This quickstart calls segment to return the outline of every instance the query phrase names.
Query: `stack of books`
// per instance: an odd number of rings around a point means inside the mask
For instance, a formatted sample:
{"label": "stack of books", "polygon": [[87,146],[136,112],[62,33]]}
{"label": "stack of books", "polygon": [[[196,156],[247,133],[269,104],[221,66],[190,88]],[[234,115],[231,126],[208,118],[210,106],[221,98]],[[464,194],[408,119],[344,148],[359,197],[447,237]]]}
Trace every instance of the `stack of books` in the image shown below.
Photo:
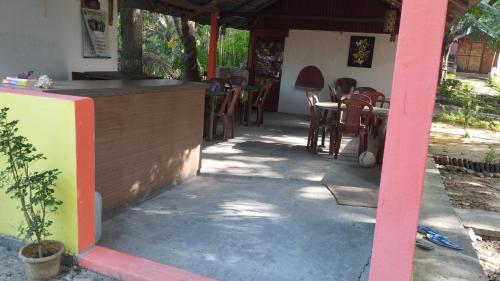
{"label": "stack of books", "polygon": [[15,77],[6,77],[6,78],[2,80],[2,84],[12,85],[19,86],[28,86],[28,79],[17,78]]}

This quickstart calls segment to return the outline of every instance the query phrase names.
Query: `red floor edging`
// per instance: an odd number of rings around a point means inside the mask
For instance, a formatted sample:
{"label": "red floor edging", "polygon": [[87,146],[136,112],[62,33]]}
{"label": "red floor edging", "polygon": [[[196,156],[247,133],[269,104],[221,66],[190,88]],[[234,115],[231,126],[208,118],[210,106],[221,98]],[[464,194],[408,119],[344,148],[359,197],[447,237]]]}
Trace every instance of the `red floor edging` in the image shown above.
{"label": "red floor edging", "polygon": [[158,263],[103,247],[97,246],[78,257],[80,267],[82,267],[101,274],[125,281],[216,281],[213,279],[170,266]]}

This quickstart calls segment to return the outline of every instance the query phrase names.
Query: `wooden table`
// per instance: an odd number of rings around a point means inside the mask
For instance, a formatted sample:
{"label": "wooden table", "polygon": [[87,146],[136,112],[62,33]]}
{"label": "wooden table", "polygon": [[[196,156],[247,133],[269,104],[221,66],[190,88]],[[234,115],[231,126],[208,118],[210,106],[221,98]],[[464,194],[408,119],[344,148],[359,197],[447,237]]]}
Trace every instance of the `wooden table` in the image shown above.
{"label": "wooden table", "polygon": [[260,91],[261,88],[257,86],[248,85],[244,87],[243,86],[242,90],[247,92],[247,98],[245,104],[245,117],[244,115],[246,126],[250,125],[251,119],[251,115],[253,103],[253,93],[256,92]]}
{"label": "wooden table", "polygon": [[[379,135],[379,139],[377,153],[377,160],[380,164],[383,158],[383,154],[385,139],[385,132],[387,123],[387,119],[389,112],[389,108],[373,107],[373,114],[381,117],[383,121],[379,129],[383,132]],[[328,102],[319,102],[315,104],[315,106],[317,112],[317,116],[322,116],[322,111],[328,110],[329,111],[336,112],[338,109],[338,103]],[[319,124],[316,124],[316,130],[315,137],[313,141],[313,151],[317,151],[317,144],[319,132]],[[370,108],[366,107],[362,110],[365,112],[368,112]],[[345,104],[343,104],[342,109],[346,108]]]}
{"label": "wooden table", "polygon": [[[338,103],[328,102],[319,102],[315,104],[315,107],[320,111],[324,110],[337,111],[338,109]],[[387,116],[390,108],[373,107],[373,114],[383,116]],[[365,107],[363,111],[368,112],[369,111],[368,107]],[[346,109],[345,104],[343,104],[341,109]]]}
{"label": "wooden table", "polygon": [[228,92],[221,91],[213,92],[206,90],[205,93],[206,98],[208,98],[208,118],[206,126],[207,130],[206,134],[208,142],[213,140],[214,127],[215,111],[216,104],[217,102],[217,98],[226,96]]}

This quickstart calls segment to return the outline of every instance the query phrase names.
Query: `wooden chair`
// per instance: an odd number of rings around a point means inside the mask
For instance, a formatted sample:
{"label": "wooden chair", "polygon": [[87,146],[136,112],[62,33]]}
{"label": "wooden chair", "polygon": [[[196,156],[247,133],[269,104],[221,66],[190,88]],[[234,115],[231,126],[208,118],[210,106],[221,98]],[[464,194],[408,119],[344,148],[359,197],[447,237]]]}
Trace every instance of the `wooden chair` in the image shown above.
{"label": "wooden chair", "polygon": [[[330,145],[330,155],[335,154],[335,158],[338,157],[341,141],[344,134],[353,134],[359,137],[358,155],[367,150],[368,144],[368,129],[373,112],[373,106],[368,102],[363,100],[355,95],[349,95],[342,97],[338,104],[337,119],[332,129],[333,129],[330,138],[330,142],[335,145]],[[367,113],[363,113],[365,106],[369,109]],[[342,109],[342,105],[346,105],[344,109]]]}
{"label": "wooden chair", "polygon": [[355,88],[356,88],[357,82],[355,79],[351,78],[338,78],[335,82],[335,88],[334,88],[337,95],[337,98],[340,98],[342,96],[353,93]]}
{"label": "wooden chair", "polygon": [[385,100],[385,95],[375,90],[358,90],[358,94],[364,95],[369,97],[371,101],[372,106],[377,107],[383,107]]}
{"label": "wooden chair", "polygon": [[354,89],[354,92],[367,91],[377,91],[376,89],[369,87],[358,87]]}
{"label": "wooden chair", "polygon": [[241,87],[233,87],[230,91],[228,95],[226,95],[223,101],[219,110],[215,115],[215,130],[217,127],[217,121],[219,118],[223,119],[224,125],[223,140],[227,142],[229,138],[234,138],[234,115],[236,107],[237,102],[240,96],[241,91]]}
{"label": "wooden chair", "polygon": [[264,118],[264,107],[267,96],[274,83],[270,78],[262,83],[261,88],[257,97],[252,107],[254,109],[256,109],[257,113],[256,122],[257,126],[259,126],[263,124]]}
{"label": "wooden chair", "polygon": [[311,92],[306,92],[306,97],[308,104],[308,108],[310,116],[310,123],[308,137],[307,145],[306,149],[308,150],[315,147],[313,143],[316,139],[316,132],[322,129],[322,140],[321,145],[324,146],[325,142],[326,128],[330,125],[325,118],[322,118],[323,114],[318,114],[318,113],[314,105],[319,101],[317,95]]}
{"label": "wooden chair", "polygon": [[[385,102],[385,95],[379,92],[371,90],[360,90],[359,94],[367,96],[370,98],[372,106],[377,107],[383,107]],[[375,137],[378,135],[379,128],[382,122],[382,119],[375,115],[370,126],[372,135]]]}
{"label": "wooden chair", "polygon": [[335,90],[331,85],[332,84],[328,84],[329,91],[331,102],[337,103],[338,102],[338,98]]}
{"label": "wooden chair", "polygon": [[363,101],[371,104],[372,103],[370,97],[366,95],[362,94],[349,94],[342,97],[344,97],[350,99],[354,99]]}

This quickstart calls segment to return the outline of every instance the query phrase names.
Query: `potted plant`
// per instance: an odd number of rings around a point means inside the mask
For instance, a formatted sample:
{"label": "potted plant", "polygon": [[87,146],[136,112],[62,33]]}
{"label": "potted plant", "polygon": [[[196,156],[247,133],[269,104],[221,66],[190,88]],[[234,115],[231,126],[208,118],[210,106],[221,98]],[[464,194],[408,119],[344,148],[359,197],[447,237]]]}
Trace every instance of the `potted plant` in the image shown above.
{"label": "potted plant", "polygon": [[56,212],[62,201],[55,199],[55,183],[60,173],[58,169],[40,171],[34,170],[33,165],[37,161],[46,159],[42,154],[38,153],[35,147],[29,142],[27,138],[19,134],[17,125],[19,121],[9,121],[7,117],[8,109],[3,107],[0,111],[0,160],[3,168],[0,172],[0,186],[12,199],[16,200],[25,220],[19,228],[20,234],[27,241],[32,241],[19,251],[19,257],[24,263],[28,280],[39,281],[46,280],[58,274],[62,255],[65,249],[61,242],[45,239],[51,235],[49,228],[53,222],[46,216],[50,213]]}

